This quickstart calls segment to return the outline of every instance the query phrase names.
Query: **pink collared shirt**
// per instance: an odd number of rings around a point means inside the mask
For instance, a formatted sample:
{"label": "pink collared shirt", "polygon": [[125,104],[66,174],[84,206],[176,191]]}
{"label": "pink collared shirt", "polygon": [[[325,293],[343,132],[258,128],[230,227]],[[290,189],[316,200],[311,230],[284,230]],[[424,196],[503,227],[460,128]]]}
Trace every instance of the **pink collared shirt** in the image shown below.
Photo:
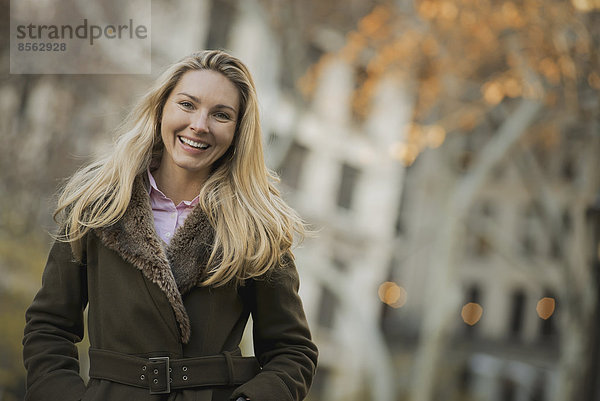
{"label": "pink collared shirt", "polygon": [[150,183],[149,195],[155,224],[155,228],[159,236],[165,243],[169,244],[171,239],[178,227],[182,225],[187,217],[199,202],[199,198],[197,195],[192,201],[183,201],[176,206],[172,200],[167,197],[158,189],[154,178],[148,169],[148,175]]}

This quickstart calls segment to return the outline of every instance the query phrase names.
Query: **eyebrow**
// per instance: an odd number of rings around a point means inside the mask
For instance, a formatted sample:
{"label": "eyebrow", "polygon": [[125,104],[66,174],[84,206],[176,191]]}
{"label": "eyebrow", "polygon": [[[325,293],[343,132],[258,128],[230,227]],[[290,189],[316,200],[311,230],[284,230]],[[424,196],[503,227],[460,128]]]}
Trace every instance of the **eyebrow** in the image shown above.
{"label": "eyebrow", "polygon": [[[188,97],[198,103],[201,103],[199,98],[197,97],[184,92],[179,92],[181,93],[177,93],[177,95],[183,95]],[[222,104],[219,104],[214,107],[221,108],[226,108],[231,110],[235,113],[237,113],[236,109],[230,106]]]}

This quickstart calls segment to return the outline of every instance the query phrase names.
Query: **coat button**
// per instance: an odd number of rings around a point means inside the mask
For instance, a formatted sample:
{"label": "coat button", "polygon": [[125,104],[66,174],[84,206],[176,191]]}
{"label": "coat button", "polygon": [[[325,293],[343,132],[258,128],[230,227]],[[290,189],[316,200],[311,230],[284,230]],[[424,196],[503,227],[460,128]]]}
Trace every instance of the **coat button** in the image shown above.
{"label": "coat button", "polygon": [[144,365],[142,367],[142,371],[146,371],[147,367],[148,366]]}
{"label": "coat button", "polygon": [[186,366],[183,366],[182,369],[185,373],[188,369]]}
{"label": "coat button", "polygon": [[158,384],[158,379],[154,379],[153,382],[154,384]]}
{"label": "coat button", "polygon": [[154,371],[153,371],[156,376],[158,373],[158,369],[154,369]]}
{"label": "coat button", "polygon": [[140,380],[143,380],[141,381],[145,380],[145,375],[142,374],[140,377]]}
{"label": "coat button", "polygon": [[188,379],[187,375],[185,375],[181,378],[185,381],[189,380]]}

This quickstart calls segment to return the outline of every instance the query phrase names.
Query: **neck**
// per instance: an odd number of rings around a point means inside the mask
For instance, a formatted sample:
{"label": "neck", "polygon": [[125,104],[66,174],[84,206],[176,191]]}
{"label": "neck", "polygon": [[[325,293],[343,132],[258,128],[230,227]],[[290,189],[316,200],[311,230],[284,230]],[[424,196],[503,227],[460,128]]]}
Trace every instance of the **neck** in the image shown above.
{"label": "neck", "polygon": [[176,167],[171,167],[166,163],[161,163],[160,167],[152,174],[155,180],[158,188],[170,199],[177,205],[183,201],[191,201],[199,194],[202,187],[207,178],[208,173],[202,172],[191,172]]}

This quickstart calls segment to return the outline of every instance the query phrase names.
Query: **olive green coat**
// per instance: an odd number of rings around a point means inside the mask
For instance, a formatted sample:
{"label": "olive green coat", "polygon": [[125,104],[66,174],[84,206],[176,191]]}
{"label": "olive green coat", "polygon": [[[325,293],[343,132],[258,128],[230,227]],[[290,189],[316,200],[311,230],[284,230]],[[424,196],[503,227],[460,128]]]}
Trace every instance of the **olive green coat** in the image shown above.
{"label": "olive green coat", "polygon": [[[115,225],[104,229],[91,231],[86,237],[82,262],[74,261],[69,244],[56,242],[51,250],[43,276],[41,288],[27,311],[23,353],[27,376],[27,401],[121,401],[149,400],[206,401],[222,401],[233,400],[242,395],[254,401],[301,401],[308,391],[316,367],[317,350],[312,340],[298,293],[299,281],[293,262],[274,269],[265,277],[247,281],[241,286],[206,287],[198,285],[205,276],[214,232],[199,207],[192,212],[167,246],[156,236],[146,183],[138,178],[134,185],[131,201],[123,218]],[[86,386],[80,377],[75,343],[81,341],[83,334],[83,311],[87,305],[90,347],[144,357],[165,356],[180,358],[216,355],[226,351],[237,353],[240,340],[249,315],[253,316],[253,338],[256,357],[262,369],[254,378],[238,387],[199,388],[174,391],[167,395],[150,395],[148,390],[101,379],[91,379]]]}

